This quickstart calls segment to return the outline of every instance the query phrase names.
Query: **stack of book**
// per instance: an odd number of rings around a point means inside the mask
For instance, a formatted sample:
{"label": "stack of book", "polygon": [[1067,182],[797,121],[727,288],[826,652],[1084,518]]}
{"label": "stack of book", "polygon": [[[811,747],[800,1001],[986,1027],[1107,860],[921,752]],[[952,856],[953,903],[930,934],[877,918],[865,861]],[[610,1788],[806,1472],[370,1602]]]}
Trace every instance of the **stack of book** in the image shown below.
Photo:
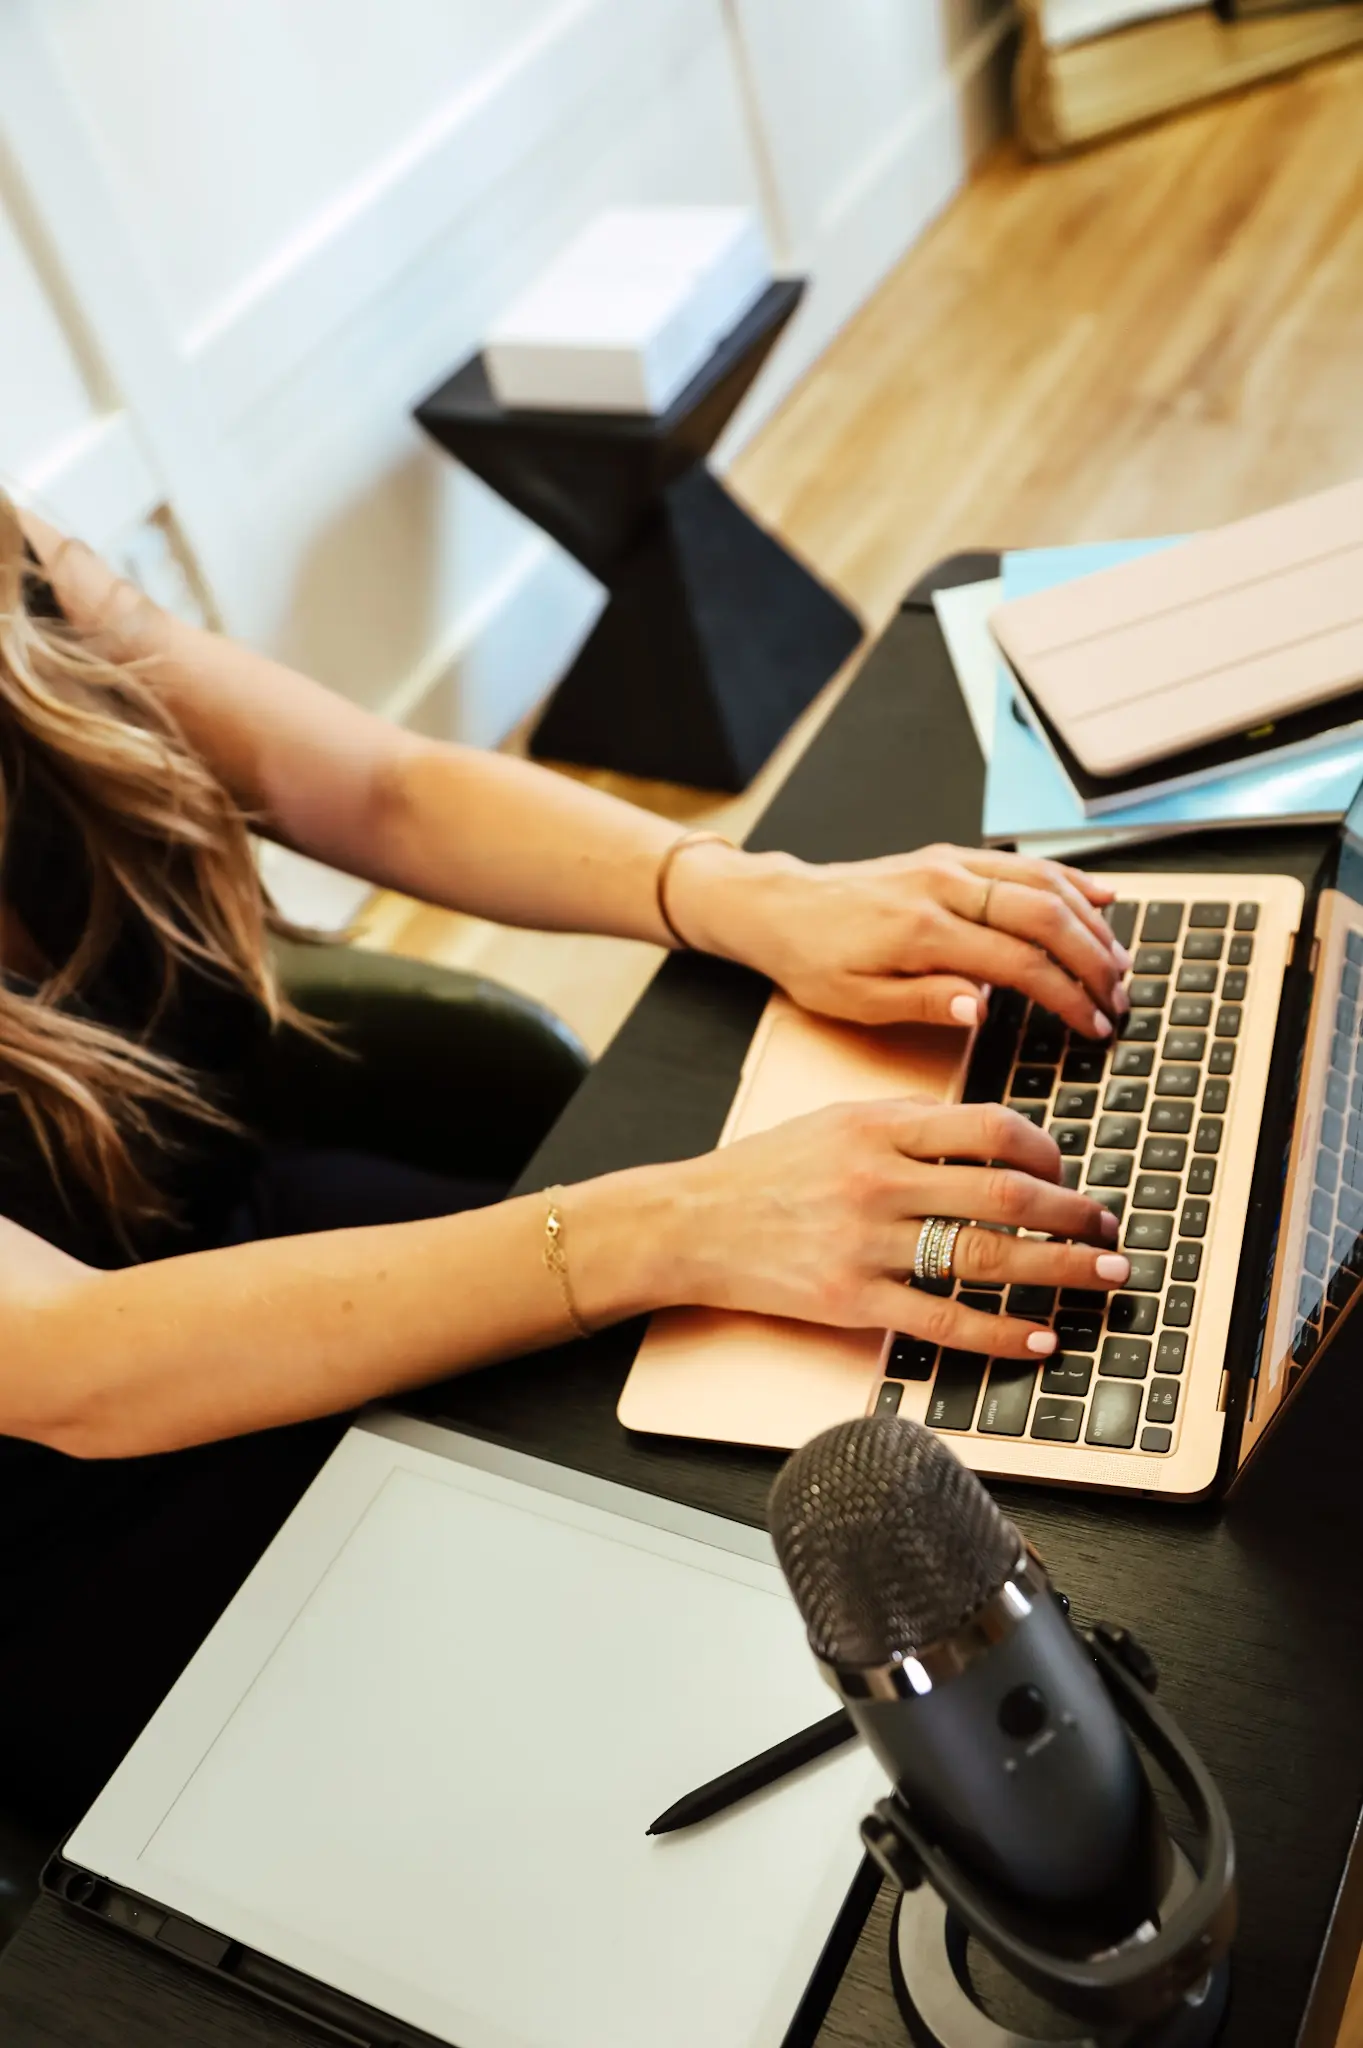
{"label": "stack of book", "polygon": [[1032,154],[1047,157],[1213,96],[1363,44],[1363,0],[1216,0],[1216,5],[1189,5],[1187,0],[1022,0],[1022,30],[1015,73],[1014,94],[1018,135]]}
{"label": "stack of book", "polygon": [[[1170,549],[1173,577],[1186,576],[1181,537],[1022,551],[1003,556],[1001,577],[936,593],[934,605],[987,766],[981,836],[985,842],[1061,859],[1190,831],[1287,823],[1322,823],[1343,817],[1363,780],[1363,590],[1355,574],[1363,562],[1363,486],[1360,482],[1293,507],[1306,531],[1322,537],[1323,555],[1285,571],[1275,645],[1241,660],[1230,694],[1242,689],[1262,658],[1289,695],[1292,673],[1332,658],[1335,692],[1279,718],[1173,757],[1154,758],[1118,776],[1095,776],[1076,760],[999,646],[1013,606],[1065,588],[1112,591],[1111,572]],[[1165,661],[1190,675],[1211,664],[1211,698],[1223,696],[1216,663],[1231,653],[1237,627],[1226,606],[1243,609],[1243,589],[1222,565],[1228,596],[1193,608],[1171,639],[1175,616],[1167,610],[1146,622],[1138,605],[1126,629],[1150,635],[1151,672],[1161,643]],[[1116,680],[1108,650],[1119,642],[1080,636],[1073,649],[1099,679],[1089,694],[1100,708]],[[1243,553],[1249,522],[1222,531],[1231,564]],[[1141,701],[1141,726],[1153,733],[1163,694]],[[1284,514],[1255,521],[1272,547]],[[1329,595],[1311,594],[1313,584],[1328,585]]]}

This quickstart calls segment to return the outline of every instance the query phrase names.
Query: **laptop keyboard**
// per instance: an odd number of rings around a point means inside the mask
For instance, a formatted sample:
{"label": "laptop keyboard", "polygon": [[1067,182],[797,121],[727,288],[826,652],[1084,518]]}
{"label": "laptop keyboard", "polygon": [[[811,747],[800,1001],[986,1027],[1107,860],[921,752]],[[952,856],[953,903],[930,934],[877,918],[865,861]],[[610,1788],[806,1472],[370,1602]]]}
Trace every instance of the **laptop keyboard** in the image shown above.
{"label": "laptop keyboard", "polygon": [[[1055,1329],[1060,1348],[1041,1364],[937,1347],[902,1333],[891,1337],[876,1409],[897,1413],[907,1384],[928,1382],[926,1420],[933,1429],[1167,1455],[1176,1444],[1187,1357],[1195,1331],[1202,1260],[1215,1209],[1222,1142],[1236,1083],[1236,1056],[1251,985],[1260,905],[1252,900],[1120,900],[1104,913],[1116,936],[1135,955],[1127,985],[1132,1007],[1111,1041],[1081,1040],[1059,1019],[1011,991],[996,992],[977,1042],[965,1091],[967,1101],[1001,1100],[1051,1134],[1060,1148],[1064,1182],[1104,1203],[1118,1219],[1132,1276],[1118,1293],[914,1282],[983,1312],[1027,1317]],[[1363,1075],[1358,1036],[1360,947],[1354,975],[1350,1028],[1337,1034],[1337,1049],[1351,1061],[1333,1087],[1341,1138],[1363,1138]],[[1341,1190],[1363,1220],[1362,1142],[1347,1154],[1358,1188],[1322,1153],[1322,1187],[1333,1206],[1306,1255],[1317,1263],[1344,1223]],[[1301,1295],[1302,1333],[1320,1330],[1327,1306],[1324,1263]]]}
{"label": "laptop keyboard", "polygon": [[1289,1390],[1310,1363],[1363,1279],[1363,1035],[1363,933],[1348,932],[1338,993],[1320,1129],[1297,1294],[1297,1317],[1288,1376]]}

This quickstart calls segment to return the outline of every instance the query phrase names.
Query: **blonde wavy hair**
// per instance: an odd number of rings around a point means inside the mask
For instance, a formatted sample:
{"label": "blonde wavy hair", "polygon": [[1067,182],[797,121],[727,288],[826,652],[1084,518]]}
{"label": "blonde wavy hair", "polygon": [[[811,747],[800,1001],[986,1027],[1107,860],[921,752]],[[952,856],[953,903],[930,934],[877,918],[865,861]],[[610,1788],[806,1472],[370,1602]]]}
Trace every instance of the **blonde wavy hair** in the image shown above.
{"label": "blonde wavy hair", "polygon": [[155,1050],[149,1038],[135,1040],[80,1014],[71,1002],[106,958],[129,912],[140,915],[162,948],[160,1014],[186,964],[250,992],[273,1022],[301,1022],[281,994],[268,947],[269,931],[282,928],[259,883],[243,814],[187,741],[140,666],[114,661],[62,621],[35,615],[28,602],[33,570],[15,508],[0,492],[0,907],[4,901],[4,851],[16,792],[7,784],[6,763],[21,776],[39,766],[66,806],[84,842],[91,882],[87,923],[69,960],[48,964],[34,986],[0,980],[0,1093],[15,1097],[60,1185],[67,1170],[92,1191],[120,1229],[170,1213],[149,1166],[168,1114],[222,1127],[232,1122],[185,1069]]}

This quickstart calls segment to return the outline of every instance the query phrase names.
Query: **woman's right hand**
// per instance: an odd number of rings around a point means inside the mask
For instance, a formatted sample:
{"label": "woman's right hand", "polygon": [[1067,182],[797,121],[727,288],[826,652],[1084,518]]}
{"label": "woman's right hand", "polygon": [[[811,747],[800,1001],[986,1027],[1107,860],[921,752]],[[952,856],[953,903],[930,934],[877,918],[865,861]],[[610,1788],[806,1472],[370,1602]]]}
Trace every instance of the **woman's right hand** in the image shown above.
{"label": "woman's right hand", "polygon": [[1025,1118],[999,1105],[940,1106],[904,1100],[827,1108],[674,1168],[651,1170],[668,1178],[673,1300],[851,1327],[893,1328],[938,1344],[999,1356],[1042,1356],[1056,1349],[1054,1333],[1022,1318],[984,1313],[907,1284],[922,1219],[934,1215],[969,1219],[955,1245],[954,1274],[965,1286],[1003,1288],[1013,1284],[1109,1291],[1129,1279],[1130,1261],[1114,1249],[1118,1224],[1106,1207],[1060,1185],[1060,1155],[1054,1141]]}

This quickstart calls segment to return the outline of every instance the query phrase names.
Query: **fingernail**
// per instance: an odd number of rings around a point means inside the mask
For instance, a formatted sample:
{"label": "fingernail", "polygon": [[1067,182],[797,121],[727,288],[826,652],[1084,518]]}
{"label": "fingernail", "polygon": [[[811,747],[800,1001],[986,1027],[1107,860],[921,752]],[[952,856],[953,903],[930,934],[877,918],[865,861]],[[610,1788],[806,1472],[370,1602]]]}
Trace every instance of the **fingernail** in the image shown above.
{"label": "fingernail", "polygon": [[1027,1338],[1027,1349],[1034,1354],[1049,1355],[1055,1351],[1058,1341],[1054,1332],[1049,1330],[1038,1330]]}
{"label": "fingernail", "polygon": [[979,1022],[979,1000],[963,993],[952,999],[950,1006],[950,1014],[954,1021],[965,1026],[972,1026]]}
{"label": "fingernail", "polygon": [[1130,1261],[1124,1254],[1106,1253],[1099,1256],[1096,1261],[1096,1273],[1103,1279],[1123,1284],[1130,1276]]}
{"label": "fingernail", "polygon": [[1130,1011],[1131,1005],[1128,992],[1124,986],[1119,984],[1114,987],[1112,999],[1113,1006],[1119,1015],[1125,1017]]}
{"label": "fingernail", "polygon": [[1112,1035],[1113,1027],[1111,1020],[1102,1012],[1094,1010],[1092,1030],[1094,1036],[1101,1039]]}
{"label": "fingernail", "polygon": [[1120,966],[1124,972],[1130,969],[1133,964],[1133,956],[1127,948],[1118,942],[1113,941],[1113,952]]}
{"label": "fingernail", "polygon": [[1115,1241],[1118,1235],[1119,1227],[1117,1217],[1109,1210],[1104,1209],[1101,1214],[1099,1224],[1100,1234],[1109,1239]]}

